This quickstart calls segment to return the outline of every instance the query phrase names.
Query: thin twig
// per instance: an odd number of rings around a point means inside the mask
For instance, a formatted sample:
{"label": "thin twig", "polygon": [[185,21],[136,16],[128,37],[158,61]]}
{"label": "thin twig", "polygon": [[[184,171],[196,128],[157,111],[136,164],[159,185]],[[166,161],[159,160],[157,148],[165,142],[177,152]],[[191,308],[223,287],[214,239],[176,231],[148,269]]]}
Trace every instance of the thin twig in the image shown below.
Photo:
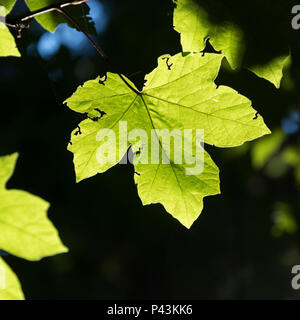
{"label": "thin twig", "polygon": [[[88,33],[80,27],[80,26],[65,10],[61,8],[57,8],[56,11],[60,12],[63,15],[81,32],[83,33],[96,50],[103,58],[107,60],[108,63],[112,64],[109,58],[108,57],[95,41],[94,41]],[[142,93],[137,90],[129,83],[128,82],[121,73],[117,73],[121,80],[134,92],[139,95]]]}
{"label": "thin twig", "polygon": [[57,11],[57,9],[64,8],[69,6],[73,6],[78,5],[85,3],[90,0],[76,0],[74,1],[67,1],[69,2],[55,4],[39,9],[23,15],[17,18],[13,19],[10,23],[12,25],[14,25],[13,21],[14,22],[16,21],[15,25],[22,23],[20,22],[25,22],[43,14],[48,13],[53,11]]}
{"label": "thin twig", "polygon": [[56,11],[60,13],[66,17],[78,30],[84,34],[86,38],[87,38],[97,51],[104,59],[108,60],[108,58],[104,52],[96,43],[86,31],[82,29],[80,25],[74,20],[72,16],[67,13],[64,9],[60,8],[56,8]]}
{"label": "thin twig", "polygon": [[[108,57],[100,47],[85,30],[83,30],[77,21],[63,9],[63,8],[74,5],[80,5],[90,0],[79,0],[75,1],[64,3],[53,5],[31,12],[30,13],[15,19],[6,24],[11,27],[22,28],[22,24],[40,15],[51,12],[55,11],[60,13],[76,27],[79,31],[83,33],[96,50],[100,56],[104,58],[111,66],[112,64]],[[121,73],[117,73],[121,80],[134,92],[140,96],[141,92],[134,88],[124,77]]]}

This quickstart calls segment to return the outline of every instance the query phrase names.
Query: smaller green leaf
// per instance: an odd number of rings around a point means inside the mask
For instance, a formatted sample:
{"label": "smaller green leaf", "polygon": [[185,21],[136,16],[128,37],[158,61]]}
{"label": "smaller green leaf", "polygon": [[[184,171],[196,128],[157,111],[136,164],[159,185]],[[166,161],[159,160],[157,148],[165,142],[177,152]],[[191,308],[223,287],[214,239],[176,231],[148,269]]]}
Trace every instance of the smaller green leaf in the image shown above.
{"label": "smaller green leaf", "polygon": [[[82,4],[65,7],[64,10],[68,12],[76,22],[78,22],[82,29],[92,34],[96,34],[94,23],[92,21],[91,17],[88,16],[90,10],[87,4],[82,3]],[[36,20],[47,30],[53,33],[60,23],[68,23],[69,27],[75,28],[75,26],[68,21],[63,15],[58,12],[53,11],[36,17]],[[59,3],[64,3],[67,1],[47,0],[25,0],[25,1],[32,12],[33,11],[37,10]]]}
{"label": "smaller green leaf", "polygon": [[300,166],[300,153],[299,146],[290,146],[284,150],[282,154],[283,158],[287,164],[288,164],[293,167]]}
{"label": "smaller green leaf", "polygon": [[9,13],[13,6],[15,2],[16,1],[9,1],[2,4],[0,1],[0,56],[6,57],[7,56],[13,56],[20,57],[20,54],[16,46],[16,44],[14,38],[5,24],[2,20],[6,18],[4,17]]}
{"label": "smaller green leaf", "polygon": [[273,84],[277,89],[280,88],[281,81],[283,76],[283,69],[289,65],[291,61],[291,58],[290,54],[288,55],[284,55],[276,58],[264,65],[259,65],[252,67],[248,68],[259,77],[267,80]]}
{"label": "smaller green leaf", "polygon": [[273,219],[274,224],[272,227],[271,231],[274,237],[279,237],[286,233],[287,234],[295,234],[298,229],[298,225],[293,213],[292,209],[289,203],[279,202],[274,204]]}
{"label": "smaller green leaf", "polygon": [[[176,31],[180,33],[182,47],[184,52],[201,52],[205,47],[206,39],[209,39],[211,44],[215,50],[220,51],[226,58],[233,69],[241,68],[245,49],[245,40],[241,28],[230,21],[225,19],[222,24],[216,24],[208,14],[206,10],[199,4],[197,0],[173,0],[176,5],[174,12],[174,27]],[[290,55],[285,55],[276,58],[264,65],[260,65],[252,66],[248,68],[258,76],[267,80],[274,84],[276,88],[280,88],[280,83],[283,76],[283,69],[290,63]]]}
{"label": "smaller green leaf", "polygon": [[199,6],[195,0],[177,0],[179,1],[174,1],[176,5],[174,12],[174,29],[181,34],[181,41],[183,52],[201,52],[205,47],[206,38],[209,38],[211,43],[215,50],[220,51],[226,58],[233,69],[240,67],[244,51],[244,45],[243,34],[239,27],[228,21],[223,23],[223,25],[215,25],[210,19],[207,12],[200,6]]}
{"label": "smaller green leaf", "polygon": [[24,297],[20,283],[16,275],[0,256],[0,300],[24,300]]}
{"label": "smaller green leaf", "polygon": [[1,170],[0,177],[0,248],[16,256],[29,260],[39,260],[44,257],[54,255],[60,253],[67,252],[67,248],[61,243],[56,230],[53,225],[48,219],[46,213],[50,204],[40,198],[23,191],[17,190],[9,190],[5,189],[5,184],[11,176],[14,169],[18,154],[14,154],[9,156],[0,157],[0,166]]}
{"label": "smaller green leaf", "polygon": [[297,181],[299,185],[300,183],[300,146],[298,145],[294,146],[290,146],[285,149],[282,153],[282,157],[285,162],[286,163],[290,166],[294,168],[294,172],[295,178]]}
{"label": "smaller green leaf", "polygon": [[8,56],[12,56],[19,57],[21,56],[19,51],[16,46],[16,44],[14,38],[6,26],[5,25],[2,29],[1,24],[2,24],[0,21],[0,56],[4,57]]}
{"label": "smaller green leaf", "polygon": [[271,135],[263,137],[260,139],[254,142],[253,147],[251,151],[252,160],[252,164],[255,169],[261,169],[266,163],[270,158],[273,155],[278,151],[285,137],[284,133],[280,130],[276,130]]}

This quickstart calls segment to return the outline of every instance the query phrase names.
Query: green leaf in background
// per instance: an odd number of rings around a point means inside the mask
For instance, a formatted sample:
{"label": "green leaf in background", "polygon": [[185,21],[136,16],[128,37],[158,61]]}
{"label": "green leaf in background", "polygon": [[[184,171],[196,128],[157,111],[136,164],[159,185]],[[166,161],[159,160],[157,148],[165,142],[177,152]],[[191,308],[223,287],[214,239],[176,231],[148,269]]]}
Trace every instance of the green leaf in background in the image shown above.
{"label": "green leaf in background", "polygon": [[[83,4],[70,6],[64,8],[64,10],[68,12],[79,24],[84,30],[92,34],[96,34],[94,23],[88,15],[90,10],[87,4]],[[63,15],[57,12],[50,12],[36,17],[36,19],[47,31],[54,32],[58,25],[62,23],[68,23],[69,27],[75,28],[73,24],[69,23]],[[30,10],[33,11],[55,4],[61,3],[65,3],[67,1],[47,0],[25,0]]]}
{"label": "green leaf in background", "polygon": [[24,300],[24,297],[21,286],[17,277],[10,267],[6,264],[4,260],[0,257],[0,300]]}
{"label": "green leaf in background", "polygon": [[242,31],[236,26],[228,22],[221,26],[216,25],[211,22],[206,11],[193,0],[174,0],[176,7],[174,11],[174,27],[176,31],[180,33],[183,52],[201,52],[205,47],[206,38],[209,38],[211,43],[215,50],[221,51],[227,59],[231,66],[235,69],[240,66],[244,48],[243,37]]}
{"label": "green leaf in background", "polygon": [[[100,172],[104,172],[120,161],[130,145],[119,142],[125,137],[119,131],[119,121],[128,121],[128,132],[135,129],[144,129],[151,138],[151,129],[181,129],[204,129],[204,142],[221,147],[231,147],[240,145],[247,141],[253,140],[270,132],[261,118],[251,106],[251,101],[234,90],[225,86],[217,87],[214,81],[218,74],[223,56],[214,54],[207,54],[203,56],[198,54],[178,54],[174,56],[165,55],[158,59],[158,66],[153,72],[146,76],[146,83],[142,92],[138,94],[129,88],[118,75],[109,73],[105,82],[99,78],[87,82],[81,87],[66,101],[69,107],[76,112],[87,113],[91,119],[84,120],[72,134],[72,144],[68,149],[73,152],[77,181],[83,180]],[[138,174],[135,180],[138,186],[138,191],[143,204],[162,203],[166,210],[184,225],[189,228],[201,212],[203,205],[203,197],[219,193],[219,182],[218,169],[207,153],[204,152],[204,171],[198,175],[186,175],[186,164],[181,165],[175,164],[174,156],[168,155],[171,164],[142,164],[135,160],[135,169]],[[106,142],[97,141],[97,135],[100,129],[111,128],[117,137],[121,136],[116,146],[117,156],[112,163],[103,165],[98,162],[96,157],[98,148],[105,143],[108,148],[114,148]],[[102,119],[97,120],[98,111],[106,112]],[[161,152],[167,154],[160,141]],[[138,148],[138,143],[132,143],[134,150]],[[134,89],[135,87],[127,78],[126,80]],[[141,157],[143,153],[143,147],[140,152]]]}
{"label": "green leaf in background", "polygon": [[273,236],[278,237],[282,236],[284,234],[295,234],[298,228],[298,224],[292,211],[292,208],[289,203],[279,202],[278,202],[274,204],[272,219],[273,217],[273,225],[271,231],[273,235]]}
{"label": "green leaf in background", "polygon": [[16,190],[8,190],[4,187],[13,172],[18,155],[14,154],[9,156],[0,157],[0,244],[0,248],[16,256],[29,260],[38,260],[44,257],[54,255],[60,253],[67,252],[67,248],[62,244],[55,228],[47,217],[48,203],[40,198],[24,191]]}
{"label": "green leaf in background", "polygon": [[16,44],[13,36],[3,21],[4,18],[5,20],[5,16],[9,13],[13,6],[15,2],[15,0],[11,1],[5,1],[1,0],[0,3],[0,52],[0,56],[6,57],[7,56],[13,56],[20,57],[20,54],[16,46]]}
{"label": "green leaf in background", "polygon": [[261,169],[267,162],[270,158],[272,156],[278,151],[281,145],[285,138],[285,134],[281,130],[277,130],[272,132],[272,135],[263,138],[259,140],[254,143],[251,151],[252,163],[253,167],[256,169]]}
{"label": "green leaf in background", "polygon": [[299,143],[295,146],[290,146],[283,151],[282,153],[282,157],[285,162],[286,163],[290,166],[294,168],[294,173],[298,184],[300,185],[300,143]]}
{"label": "green leaf in background", "polygon": [[[173,0],[176,6],[174,10],[174,27],[176,31],[180,33],[183,52],[201,52],[205,47],[207,38],[209,38],[211,44],[215,50],[222,52],[227,59],[230,65],[234,70],[242,66],[242,64],[245,48],[243,33],[241,29],[229,21],[225,22],[221,25],[214,24],[205,9],[198,4],[196,0]],[[285,55],[274,59],[265,65],[259,65],[248,68],[258,76],[267,80],[274,84],[276,88],[280,88],[280,83],[283,75],[282,71],[289,59],[289,55]]]}
{"label": "green leaf in background", "polygon": [[285,56],[278,57],[274,59],[265,65],[259,65],[252,67],[248,68],[259,77],[267,80],[274,84],[276,88],[280,88],[281,81],[283,76],[283,68],[288,67],[291,61],[291,57],[289,54],[288,56],[284,55]]}

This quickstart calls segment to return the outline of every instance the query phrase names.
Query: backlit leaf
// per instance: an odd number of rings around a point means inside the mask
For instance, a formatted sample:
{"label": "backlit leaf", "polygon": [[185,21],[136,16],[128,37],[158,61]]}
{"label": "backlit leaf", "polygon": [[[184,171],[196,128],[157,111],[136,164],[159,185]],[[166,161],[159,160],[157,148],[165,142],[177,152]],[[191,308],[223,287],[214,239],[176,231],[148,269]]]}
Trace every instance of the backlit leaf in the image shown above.
{"label": "backlit leaf", "polygon": [[254,72],[257,76],[265,79],[273,83],[276,88],[280,88],[281,81],[283,76],[283,69],[289,64],[291,59],[290,55],[286,56],[285,54],[284,56],[278,57],[274,59],[265,65],[259,65],[249,68],[252,72]]}
{"label": "backlit leaf", "polygon": [[5,24],[5,17],[11,10],[15,2],[15,0],[4,1],[2,0],[0,2],[0,56],[15,56],[19,58],[20,54],[16,46],[16,44],[13,36],[10,32],[8,28]]}
{"label": "backlit leaf", "polygon": [[[209,16],[205,9],[201,6],[197,0],[173,0],[175,4],[174,15],[174,27],[176,31],[180,33],[182,48],[184,52],[201,52],[205,47],[207,38],[216,51],[220,51],[226,58],[233,70],[242,66],[244,54],[246,48],[245,41],[241,28],[228,19],[219,24],[212,21],[213,17]],[[280,88],[280,83],[283,75],[282,71],[286,64],[289,56],[285,55],[276,58],[266,64],[249,67],[250,70],[258,76],[267,80],[274,84],[276,88]]]}
{"label": "backlit leaf", "polygon": [[0,157],[0,244],[0,248],[16,256],[29,260],[38,260],[44,257],[54,255],[60,253],[67,252],[67,248],[62,244],[54,227],[47,217],[47,211],[50,204],[38,197],[21,190],[6,190],[5,185],[13,172],[18,155],[14,154],[9,156]]}
{"label": "backlit leaf", "polygon": [[17,277],[15,274],[0,256],[0,301],[3,300],[24,300],[24,297],[21,286]]}
{"label": "backlit leaf", "polygon": [[234,69],[240,66],[244,48],[243,37],[242,31],[235,25],[228,21],[221,25],[217,25],[212,23],[206,11],[193,0],[177,0],[179,1],[174,1],[176,5],[174,12],[174,27],[176,31],[180,33],[183,52],[201,52],[205,47],[205,42],[208,37],[215,50],[222,52],[230,64]]}
{"label": "backlit leaf", "polygon": [[[138,141],[127,142],[127,133],[120,129],[119,123],[127,121],[127,132],[137,129],[143,129],[150,138],[153,130],[166,130],[204,129],[203,142],[220,147],[233,147],[270,133],[263,120],[251,106],[251,101],[227,86],[217,87],[214,81],[218,73],[223,56],[214,54],[199,54],[178,54],[174,56],[165,55],[158,59],[158,67],[145,77],[146,83],[142,92],[138,92],[133,83],[122,75],[123,79],[116,74],[108,73],[106,79],[99,78],[87,82],[81,87],[66,101],[69,107],[76,112],[87,113],[90,118],[81,122],[79,126],[72,134],[72,143],[68,150],[73,151],[77,182],[109,169],[120,161],[131,145],[135,151],[140,147],[139,157],[146,156],[146,149],[151,150],[151,142],[142,147]],[[203,159],[199,159],[199,154],[195,152],[196,143],[194,138],[192,155],[205,167],[201,173],[189,176],[186,170],[191,168],[186,163],[178,164],[175,160],[174,146],[170,153],[165,149],[160,138],[156,136],[161,153],[168,159],[169,163],[150,164],[140,163],[136,155],[134,162],[138,192],[143,204],[160,203],[186,227],[190,227],[202,210],[204,196],[219,194],[219,170],[205,151]],[[97,156],[100,147],[104,146],[108,149],[116,148],[116,156],[111,163],[102,163]],[[98,134],[101,129],[111,129],[117,139],[116,147],[112,141],[100,141]],[[106,113],[100,120],[99,112]]]}

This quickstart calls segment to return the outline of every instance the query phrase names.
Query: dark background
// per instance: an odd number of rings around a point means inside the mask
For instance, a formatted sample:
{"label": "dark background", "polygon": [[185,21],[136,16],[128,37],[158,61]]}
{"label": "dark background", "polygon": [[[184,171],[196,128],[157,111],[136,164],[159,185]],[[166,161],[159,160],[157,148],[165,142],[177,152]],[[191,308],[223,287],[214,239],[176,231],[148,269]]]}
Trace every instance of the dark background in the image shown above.
{"label": "dark background", "polygon": [[[203,212],[191,229],[187,230],[169,215],[161,205],[142,206],[134,183],[132,166],[118,165],[107,172],[76,184],[71,152],[66,150],[72,132],[83,117],[71,111],[62,103],[83,82],[105,72],[107,68],[104,62],[88,45],[75,55],[64,45],[49,59],[45,59],[38,50],[38,41],[45,31],[34,22],[29,30],[25,30],[17,43],[23,58],[0,58],[0,154],[21,153],[15,172],[7,187],[26,190],[43,198],[52,204],[48,215],[57,228],[64,243],[71,251],[67,254],[46,258],[39,262],[29,262],[9,255],[6,259],[20,278],[27,299],[270,299],[300,298],[300,293],[291,288],[291,269],[294,264],[300,264],[300,232],[297,227],[300,222],[300,184],[295,178],[293,167],[289,167],[280,175],[270,175],[266,169],[254,170],[251,159],[251,149],[255,142],[248,143],[242,148],[228,149],[206,148],[220,169],[222,195],[206,198]],[[226,1],[225,8],[245,32],[247,43],[245,64],[267,61],[291,49],[292,63],[282,88],[278,91],[268,82],[243,69],[237,72],[230,72],[224,67],[216,82],[233,87],[251,100],[271,130],[283,130],[287,133],[285,144],[297,146],[299,138],[298,121],[289,119],[290,111],[299,114],[300,48],[300,32],[291,28],[291,9],[295,1]],[[173,3],[168,0],[141,1],[137,0],[100,1],[108,22],[98,36],[97,41],[114,62],[116,69],[141,86],[145,74],[155,68],[158,56],[168,53],[173,54],[181,51],[179,35],[173,30]],[[293,232],[282,232],[276,236],[272,231],[276,225],[274,210],[277,202],[286,204],[293,215],[295,228]],[[223,22],[221,12],[203,2],[218,24]],[[12,14],[26,11],[21,0]],[[285,125],[290,122],[297,129],[292,131]],[[223,1],[209,1],[216,4]]]}

